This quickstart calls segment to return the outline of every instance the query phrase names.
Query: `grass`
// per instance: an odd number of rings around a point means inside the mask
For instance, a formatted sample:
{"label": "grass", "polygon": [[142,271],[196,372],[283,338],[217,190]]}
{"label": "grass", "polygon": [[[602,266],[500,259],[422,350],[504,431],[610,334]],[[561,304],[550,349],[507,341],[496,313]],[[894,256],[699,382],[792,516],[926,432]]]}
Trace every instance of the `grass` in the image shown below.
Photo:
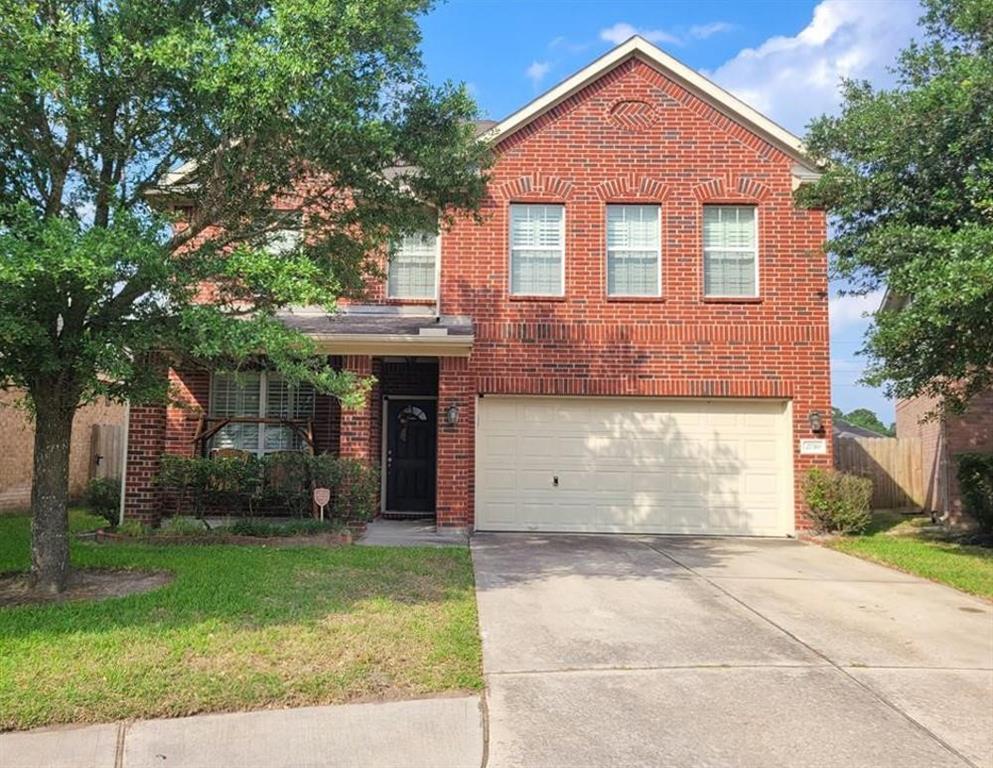
{"label": "grass", "polygon": [[993,549],[959,543],[934,530],[928,518],[918,517],[907,518],[895,512],[876,513],[871,527],[866,535],[831,540],[828,545],[838,550],[886,565],[989,599],[993,599]]}
{"label": "grass", "polygon": [[[154,592],[100,601],[0,608],[0,729],[21,729],[49,724],[92,722],[402,697],[482,688],[481,653],[469,551],[460,548],[412,549],[361,547],[280,549],[256,546],[157,546],[146,544],[98,544],[73,541],[72,558],[75,567],[165,570],[175,574],[174,582]],[[29,518],[19,515],[0,517],[0,572],[27,569],[29,561]],[[75,531],[97,528],[103,521],[75,510],[70,519]]]}

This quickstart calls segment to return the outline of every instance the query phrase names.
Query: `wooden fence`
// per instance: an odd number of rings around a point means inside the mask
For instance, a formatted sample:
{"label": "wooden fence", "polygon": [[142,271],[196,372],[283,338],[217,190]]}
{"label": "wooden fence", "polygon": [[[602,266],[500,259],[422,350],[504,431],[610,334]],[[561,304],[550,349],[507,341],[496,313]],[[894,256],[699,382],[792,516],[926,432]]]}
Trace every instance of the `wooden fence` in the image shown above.
{"label": "wooden fence", "polygon": [[[69,461],[69,491],[71,499],[78,499],[84,494],[88,480],[94,476],[105,477],[119,476],[121,471],[121,447],[125,409],[123,405],[99,400],[78,409],[74,419]],[[34,426],[31,416],[22,406],[23,393],[17,390],[0,391],[0,510],[25,509],[30,503],[33,468]],[[101,438],[99,453],[104,457],[98,464],[93,457],[93,431],[95,424],[107,429],[114,427],[119,433],[117,448],[104,442],[113,438]]]}
{"label": "wooden fence", "polygon": [[837,469],[873,479],[874,486],[872,504],[873,509],[899,508],[923,505],[925,494],[920,440],[915,438],[861,438],[845,437],[834,440],[834,462]]}
{"label": "wooden fence", "polygon": [[123,424],[94,424],[91,429],[90,460],[90,478],[102,478],[119,479],[121,475],[123,459]]}

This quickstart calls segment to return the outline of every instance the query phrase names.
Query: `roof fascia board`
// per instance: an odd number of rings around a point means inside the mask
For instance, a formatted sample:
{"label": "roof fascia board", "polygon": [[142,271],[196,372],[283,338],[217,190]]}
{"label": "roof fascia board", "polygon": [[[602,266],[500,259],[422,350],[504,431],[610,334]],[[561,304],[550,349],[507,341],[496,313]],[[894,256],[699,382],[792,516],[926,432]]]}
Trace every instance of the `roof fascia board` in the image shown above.
{"label": "roof fascia board", "polygon": [[391,354],[406,356],[415,355],[459,357],[466,357],[470,355],[474,341],[474,335],[445,336],[428,336],[397,334],[325,334],[305,333],[321,352],[332,354],[372,354],[376,355]]}

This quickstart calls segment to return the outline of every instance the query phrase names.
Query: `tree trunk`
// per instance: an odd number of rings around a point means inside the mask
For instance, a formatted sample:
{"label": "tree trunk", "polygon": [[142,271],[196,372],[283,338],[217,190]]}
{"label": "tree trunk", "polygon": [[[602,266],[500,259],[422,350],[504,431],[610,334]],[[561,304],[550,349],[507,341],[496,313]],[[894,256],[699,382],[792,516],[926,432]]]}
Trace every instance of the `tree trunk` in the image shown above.
{"label": "tree trunk", "polygon": [[69,473],[69,452],[75,404],[70,407],[64,404],[60,392],[32,394],[35,407],[35,435],[31,500],[32,520],[32,582],[37,589],[52,593],[61,592],[66,588],[69,574],[69,538],[67,508]]}

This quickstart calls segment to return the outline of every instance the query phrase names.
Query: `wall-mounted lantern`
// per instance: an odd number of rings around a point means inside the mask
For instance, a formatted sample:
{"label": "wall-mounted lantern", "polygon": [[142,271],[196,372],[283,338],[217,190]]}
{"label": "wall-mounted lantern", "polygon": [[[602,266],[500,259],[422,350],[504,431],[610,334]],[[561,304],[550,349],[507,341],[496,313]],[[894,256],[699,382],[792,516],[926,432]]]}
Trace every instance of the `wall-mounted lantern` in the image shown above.
{"label": "wall-mounted lantern", "polygon": [[812,432],[816,433],[820,433],[824,431],[824,426],[823,415],[820,411],[811,411],[808,418],[810,426]]}
{"label": "wall-mounted lantern", "polygon": [[454,427],[458,425],[460,414],[460,410],[457,403],[453,403],[446,409],[446,424],[450,427]]}

